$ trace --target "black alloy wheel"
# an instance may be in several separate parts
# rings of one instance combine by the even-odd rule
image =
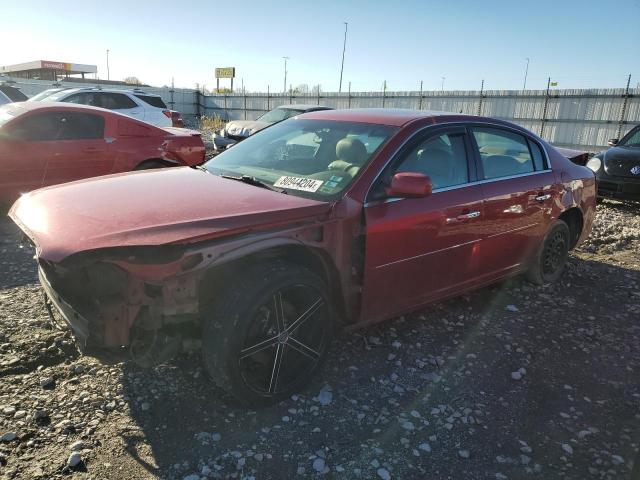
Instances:
[[[308,382],[324,361],[333,335],[334,313],[325,284],[316,274],[303,267],[280,261],[270,264],[258,265],[247,269],[226,288],[218,292],[210,307],[205,309],[203,347],[205,365],[214,381],[245,405],[262,405],[275,402],[298,391]]]

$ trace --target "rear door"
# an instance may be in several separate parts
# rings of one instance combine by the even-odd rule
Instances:
[[[366,253],[362,307],[364,321],[373,321],[394,315],[455,291],[477,276],[477,245],[482,233],[477,226],[482,216],[482,186],[474,182],[476,173],[471,159],[471,147],[464,128],[433,129],[433,127],[418,134],[391,163],[374,185],[365,206]],[[432,179],[433,193],[427,197],[406,199],[384,198],[384,187],[396,172],[414,172],[426,174]]]
[[[145,120],[145,109],[135,101],[127,95],[123,93],[107,92],[100,92],[95,94],[100,98],[100,107],[108,109],[141,120]]]
[[[110,150],[110,145],[105,139],[105,117],[97,114],[81,112],[56,112],[55,116],[59,125],[56,139],[50,145],[51,156],[49,160],[44,181],[47,186],[95,176],[104,175],[112,172],[114,160]]]
[[[479,178],[482,182],[485,197],[484,206],[484,215],[480,222],[486,232],[480,247],[481,257],[480,273],[483,280],[502,276],[526,266],[536,251],[552,220],[551,209],[554,201],[559,194],[554,174],[549,167],[542,149],[535,140],[518,131],[494,126],[477,126],[471,128],[471,139],[474,144]]]

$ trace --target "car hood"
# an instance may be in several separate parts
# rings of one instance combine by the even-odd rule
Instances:
[[[185,167],[179,167],[112,175],[37,190],[23,196],[14,204],[9,215],[35,243],[38,257],[55,263],[77,252],[113,247],[190,243],[267,228],[274,228],[291,222],[312,219],[329,212],[331,204],[285,194],[219,177],[202,170]]]
[[[634,173],[637,169],[633,168],[640,166],[640,148],[636,147],[614,147],[596,155],[603,160],[605,170],[609,175],[613,175],[627,177],[640,178],[640,173]]]
[[[272,124],[268,122],[256,121],[231,121],[225,126],[224,130],[230,135],[247,137],[264,128]]]

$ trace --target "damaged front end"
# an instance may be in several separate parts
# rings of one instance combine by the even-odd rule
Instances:
[[[183,339],[175,326],[196,320],[198,309],[197,282],[198,274],[192,271],[202,260],[201,254],[185,255],[181,247],[167,246],[141,249],[132,248],[82,253],[68,258],[59,263],[39,259],[39,277],[44,290],[50,315],[54,316],[54,309],[72,329],[81,350],[95,353],[101,350],[123,351],[126,346],[134,359],[146,365],[163,361],[179,349]]]

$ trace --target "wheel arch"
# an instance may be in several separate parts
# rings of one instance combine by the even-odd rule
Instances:
[[[573,249],[576,245],[581,236],[584,225],[584,217],[582,211],[576,205],[563,211],[557,219],[562,220],[568,225],[571,236],[569,249]]]
[[[319,276],[325,282],[338,316],[338,321],[342,321],[346,315],[345,301],[339,273],[334,263],[328,254],[321,249],[292,241],[282,241],[281,243],[267,242],[262,248],[243,254],[239,252],[234,255],[230,255],[227,261],[216,262],[209,267],[200,280],[198,289],[199,297],[205,300],[215,293],[219,286],[229,281],[238,271],[242,271],[248,265],[258,262],[267,262],[275,260],[284,260],[305,267]]]
[[[167,167],[178,166],[182,165],[181,163],[170,159],[165,158],[161,158],[150,158],[140,161],[134,168],[134,170],[140,170],[145,169],[145,165],[153,164],[157,163],[162,165],[163,167]],[[162,167],[157,167],[160,168]]]

